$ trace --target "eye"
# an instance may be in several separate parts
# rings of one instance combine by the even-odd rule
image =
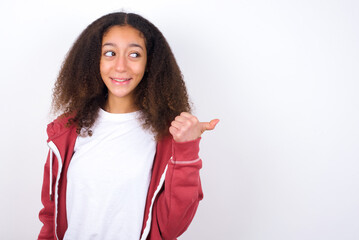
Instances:
[[[140,54],[136,52],[132,52],[134,53],[130,53],[129,56],[133,58],[136,58],[140,56]]]
[[[106,51],[104,54],[105,56],[110,57],[117,55],[114,53],[116,52],[110,51]]]

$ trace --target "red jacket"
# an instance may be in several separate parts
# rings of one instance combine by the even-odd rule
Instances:
[[[147,196],[141,236],[141,240],[175,239],[183,233],[188,227],[194,216],[198,206],[199,202],[203,197],[199,174],[202,162],[198,155],[200,138],[193,141],[182,143],[177,143],[169,136],[157,143],[155,158],[153,164],[151,180]],[[39,217],[43,224],[38,239],[62,239],[67,229],[66,200],[67,171],[72,157],[77,136],[75,127],[65,127],[68,118],[58,118],[47,126],[49,152],[44,169],[44,177],[41,198],[44,208],[39,212]]]

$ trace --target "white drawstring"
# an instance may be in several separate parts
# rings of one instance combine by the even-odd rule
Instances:
[[[50,151],[49,150],[50,157],[49,155],[50,164],[49,162],[50,167],[49,171],[50,181],[50,190],[49,188],[51,202],[52,201],[54,201],[55,207],[54,215],[54,219],[57,219],[57,203],[58,197],[57,199],[58,185],[62,169],[62,159],[59,151],[55,144],[51,141],[48,144]],[[52,161],[56,161],[57,168],[56,171],[55,176],[56,176],[54,188],[52,185],[53,185],[53,170],[54,162]],[[55,233],[56,239],[59,239],[57,235],[57,230],[56,232],[57,226],[57,221],[55,221]]]
[[[53,157],[53,153],[51,149],[50,150],[49,152],[50,156],[50,164],[49,173],[50,179],[49,183],[50,182],[49,186],[50,198],[50,202],[52,199],[52,173]]]
[[[164,183],[166,174],[168,167],[168,163],[165,168],[163,173],[162,174],[158,185],[151,200],[151,203],[149,208],[149,212],[147,218],[148,216],[146,223],[145,228],[143,232],[142,236],[140,240],[145,240],[147,237],[149,233],[151,225],[152,217],[152,210],[154,203],[155,200]],[[172,157],[171,158],[172,160]]]

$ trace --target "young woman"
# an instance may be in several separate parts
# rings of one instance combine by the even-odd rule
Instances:
[[[49,152],[44,171],[44,178],[41,197],[44,208],[40,211],[39,218],[44,224],[37,239],[70,239],[74,240],[87,239],[175,239],[186,230],[194,216],[199,202],[203,197],[199,175],[202,162],[198,156],[200,136],[204,131],[213,129],[219,120],[208,122],[199,122],[195,116],[191,115],[186,88],[179,68],[166,40],[155,26],[139,15],[120,12],[103,16],[88,26],[74,43],[65,60],[55,85],[53,97],[53,109],[63,114],[47,126]]]

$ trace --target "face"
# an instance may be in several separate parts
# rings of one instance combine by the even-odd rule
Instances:
[[[142,79],[144,74],[147,60],[147,55],[145,43],[145,39],[143,38],[138,30],[130,26],[112,26],[103,37],[102,42],[102,52],[100,62],[100,74],[108,90],[108,101],[119,102],[133,103],[133,92]]]

